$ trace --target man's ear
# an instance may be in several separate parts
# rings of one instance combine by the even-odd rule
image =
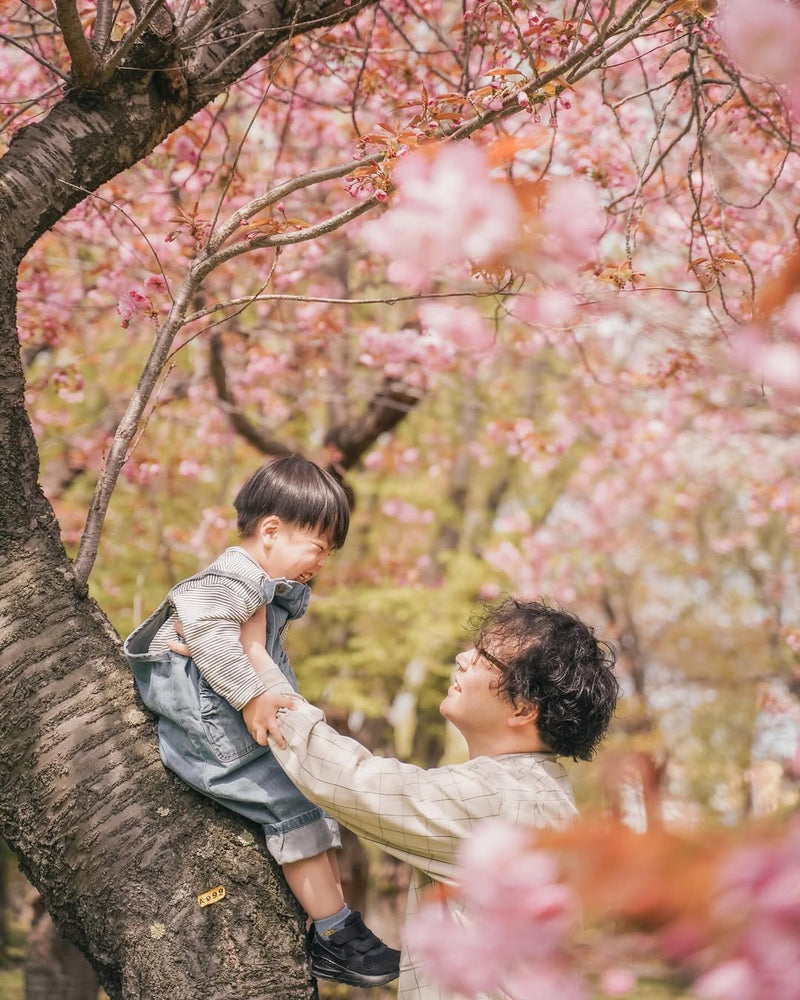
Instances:
[[[538,704],[524,703],[515,709],[514,713],[508,719],[509,726],[517,728],[536,724],[538,720],[539,710]]]
[[[266,548],[270,548],[274,545],[281,523],[281,519],[276,515],[267,515],[258,522],[257,533],[260,541],[264,544]]]

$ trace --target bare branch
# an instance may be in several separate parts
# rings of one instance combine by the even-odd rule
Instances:
[[[350,161],[346,163],[309,172],[286,182],[250,202],[232,214],[224,225],[220,226],[213,238],[208,240],[208,252],[213,255],[240,227],[243,222],[295,192],[326,181],[343,177],[355,170],[360,166],[381,162],[385,157],[385,153],[379,153],[356,162]]]
[[[83,86],[91,86],[96,79],[98,70],[97,60],[84,32],[74,0],[55,0],[57,19],[70,57],[73,74],[76,83]]]
[[[518,292],[493,289],[484,291],[451,291],[384,296],[368,298],[343,298],[282,293],[260,294],[233,299],[211,305],[186,317],[185,326],[223,309],[260,302],[277,301],[287,301],[307,303],[318,303],[338,305],[394,305],[400,302],[415,301],[444,298],[493,298],[499,296],[515,297]]]
[[[126,34],[119,47],[103,66],[103,80],[108,81],[127,56],[133,46],[164,6],[165,0],[154,0],[133,27]],[[172,26],[172,16],[167,7],[166,9],[169,19],[170,30]],[[166,30],[166,23],[163,28]]]
[[[255,249],[275,248],[310,241],[335,231],[380,204],[380,200],[375,194],[354,206],[324,221],[300,230],[245,240],[224,248],[216,254],[203,255],[196,261],[194,266],[198,279],[202,280],[208,273],[226,261]]]
[[[0,38],[24,52],[49,71],[60,78],[64,81],[68,81],[69,77],[54,65],[42,57],[36,52],[13,37],[1,32],[0,33]]]
[[[102,528],[112,494],[122,468],[128,457],[129,449],[164,367],[172,344],[183,323],[182,318],[198,285],[190,269],[173,303],[168,319],[158,331],[136,388],[115,431],[114,438],[98,478],[74,565],[74,574],[78,585],[85,585],[96,558]]]

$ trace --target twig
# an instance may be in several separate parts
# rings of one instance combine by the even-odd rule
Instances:
[[[0,31],[0,38],[24,52],[48,70],[65,82],[69,79],[68,75],[63,72],[51,63],[23,44],[13,37]]]

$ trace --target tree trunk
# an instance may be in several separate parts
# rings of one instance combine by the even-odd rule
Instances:
[[[70,563],[60,543],[53,514],[36,484],[37,456],[31,428],[23,407],[21,365],[8,333],[9,318],[14,316],[14,284],[6,255],[4,281],[0,282],[0,323],[6,328],[0,342],[0,602],[2,613],[0,673],[0,829],[42,897],[60,933],[75,942],[91,961],[104,988],[114,1000],[213,997],[252,1000],[307,998],[312,994],[298,909],[265,853],[259,833],[203,800],[165,772],[158,756],[154,722],[141,710],[115,634],[93,601],[73,587]],[[220,884],[226,887],[226,899],[201,909],[196,895]]]
[[[43,119],[20,130],[0,162],[0,832],[18,856],[22,870],[38,889],[57,929],[87,956],[111,1000],[197,1000],[291,1000],[315,995],[308,972],[299,908],[266,853],[260,832],[191,792],[161,767],[153,721],[140,707],[116,635],[99,608],[75,582],[54,515],[38,484],[38,454],[24,403],[24,382],[15,325],[17,267],[35,240],[89,192],[135,162],[291,32],[359,9],[335,0],[285,6],[253,0],[232,0],[198,46],[181,37],[146,34],[111,81],[92,92],[71,89]],[[201,909],[196,896],[222,884],[226,898]]]

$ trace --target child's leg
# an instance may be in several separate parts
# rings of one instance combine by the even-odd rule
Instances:
[[[337,914],[344,905],[341,884],[338,878],[338,865],[335,872],[328,856],[334,853],[332,849],[312,857],[282,864],[284,875],[291,890],[304,910],[312,920],[317,920]]]
[[[331,847],[326,853],[332,872],[335,881],[340,891],[343,897],[343,892],[340,872],[338,864],[337,851]]]

